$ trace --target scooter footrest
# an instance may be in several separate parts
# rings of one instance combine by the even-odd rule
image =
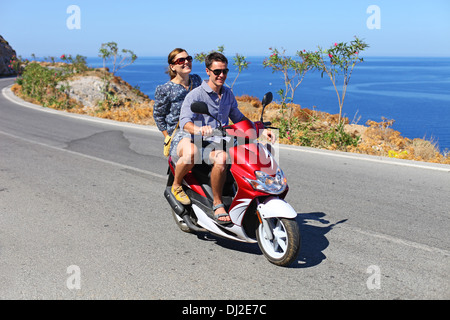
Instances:
[[[164,195],[169,204],[172,208],[176,214],[182,218],[187,212],[185,208],[181,203],[177,201],[175,197],[171,191],[171,186],[167,186],[164,192]]]

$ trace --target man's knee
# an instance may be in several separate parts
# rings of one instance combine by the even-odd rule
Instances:
[[[195,162],[198,158],[199,157],[199,153],[198,149],[194,144],[190,143],[185,143],[181,149],[180,156],[180,157],[185,164],[195,164]]]
[[[226,152],[222,151],[218,151],[214,153],[213,158],[214,167],[221,170],[225,170],[227,166],[228,160],[228,156]]]

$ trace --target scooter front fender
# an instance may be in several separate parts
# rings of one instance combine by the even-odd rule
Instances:
[[[262,219],[273,218],[277,217],[280,218],[292,218],[292,219],[297,217],[297,213],[290,204],[283,200],[279,198],[275,197],[270,197],[263,202],[258,205],[257,209]]]

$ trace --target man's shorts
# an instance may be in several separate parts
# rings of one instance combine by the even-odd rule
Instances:
[[[175,135],[172,141],[170,149],[170,155],[172,158],[172,160],[175,164],[180,158],[177,153],[177,147],[180,141],[185,138],[189,138],[191,142],[195,144],[201,153],[201,159],[195,160],[199,164],[204,163],[212,165],[212,164],[209,158],[211,152],[217,150],[225,150],[226,152],[226,147],[225,143],[218,143],[205,141],[199,136],[195,136],[195,138],[189,133],[183,130],[179,130]]]

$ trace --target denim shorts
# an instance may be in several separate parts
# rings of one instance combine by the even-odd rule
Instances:
[[[177,147],[180,141],[185,138],[189,138],[191,142],[196,144],[201,153],[202,161],[208,164],[213,165],[209,159],[210,152],[221,149],[222,150],[226,150],[221,143],[217,143],[204,141],[199,139],[194,142],[193,136],[189,133],[183,130],[178,130],[178,131],[173,138],[171,145],[169,154],[172,158],[172,162],[176,163],[180,158],[177,153]],[[201,147],[199,145],[201,140]]]

